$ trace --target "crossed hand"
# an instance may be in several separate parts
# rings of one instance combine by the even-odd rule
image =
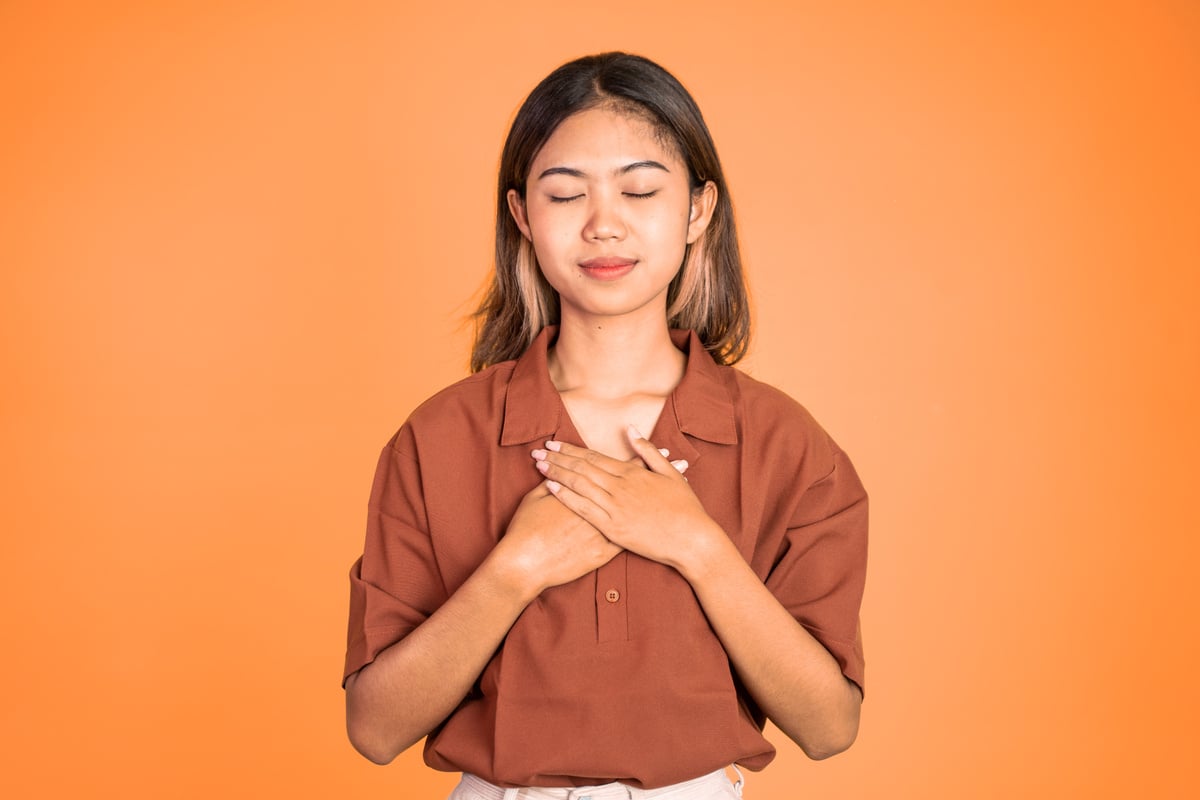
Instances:
[[[649,559],[679,568],[682,559],[696,552],[704,537],[719,533],[719,528],[707,514],[682,473],[687,469],[687,461],[670,461],[632,426],[627,429],[628,440],[637,457],[627,461],[618,460],[592,450],[557,441],[546,441],[545,448],[532,451],[536,466],[547,478],[546,487],[559,501],[613,544]]]

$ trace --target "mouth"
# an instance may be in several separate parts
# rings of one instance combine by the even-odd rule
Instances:
[[[630,272],[638,262],[634,259],[614,257],[599,257],[583,261],[578,265],[585,275],[600,280],[615,280]]]

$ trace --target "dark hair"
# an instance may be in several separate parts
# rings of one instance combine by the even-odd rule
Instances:
[[[538,152],[562,122],[575,113],[597,107],[607,107],[644,118],[675,147],[687,167],[693,192],[712,181],[717,189],[717,203],[706,232],[686,249],[683,266],[668,288],[667,315],[670,326],[693,329],[718,363],[733,364],[745,354],[749,337],[749,311],[730,196],[714,144],[697,104],[680,82],[660,66],[641,56],[613,52],[579,58],[558,68],[534,88],[517,113],[503,148],[498,180],[495,243],[495,270],[485,296],[476,312],[476,336],[471,361],[472,372],[520,356],[544,326],[559,322],[558,296],[540,272],[532,246],[521,233],[508,209],[507,194],[515,189],[523,198],[530,169]]]

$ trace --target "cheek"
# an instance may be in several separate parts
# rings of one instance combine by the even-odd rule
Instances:
[[[570,258],[572,252],[569,243],[560,231],[533,228],[532,246],[541,270],[552,283],[557,282],[553,274],[562,270],[561,264]]]
[[[563,264],[571,258],[570,236],[558,215],[531,215],[529,221],[532,238],[532,245],[539,270],[548,282],[555,290],[560,292],[565,288],[567,279],[564,273]]]
[[[689,217],[686,211],[682,214],[672,211],[665,211],[652,220],[652,225],[648,229],[657,245],[673,254],[677,249],[681,255],[687,243]]]
[[[578,230],[578,222],[573,219],[569,208],[545,206],[530,209],[528,220],[533,242],[536,247],[544,247],[548,248],[558,246],[572,238],[573,232]]]

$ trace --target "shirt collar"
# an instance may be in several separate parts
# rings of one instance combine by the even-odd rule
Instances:
[[[670,335],[674,345],[688,356],[683,378],[667,400],[659,424],[660,429],[667,426],[691,437],[718,444],[737,444],[737,435],[733,400],[721,366],[715,363],[693,330],[671,329]],[[550,437],[571,424],[560,398],[549,377],[547,357],[549,347],[557,335],[558,326],[547,326],[537,336],[523,355],[517,360],[506,393],[501,445],[525,444]],[[697,456],[689,442],[685,449],[691,453],[675,455],[687,440],[676,440],[677,447],[655,441],[655,445],[671,447],[673,457]]]

